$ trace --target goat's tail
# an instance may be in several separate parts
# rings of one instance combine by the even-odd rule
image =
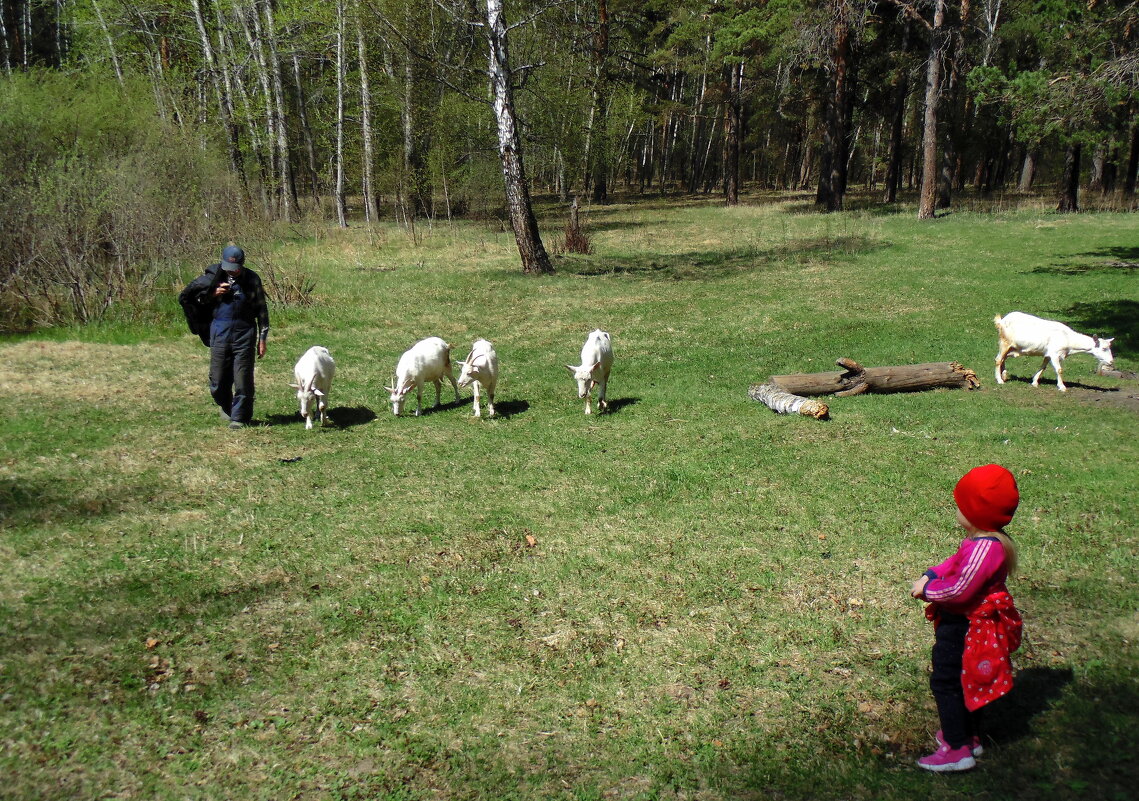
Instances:
[[[1003,317],[999,314],[994,317],[993,321],[998,330],[1002,330]]]

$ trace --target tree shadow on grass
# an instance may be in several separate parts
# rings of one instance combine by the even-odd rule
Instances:
[[[1104,272],[1126,274],[1139,270],[1139,247],[1129,246],[1120,246],[1116,247],[1107,247],[1074,256],[1078,261],[1074,263],[1046,265],[1035,268],[1031,273],[1042,274],[1079,275],[1097,272]]]
[[[624,256],[577,256],[563,258],[558,268],[563,273],[588,277],[605,275],[626,274],[658,280],[695,281],[729,277],[737,274],[767,271],[791,262],[807,262],[824,257],[834,260],[871,252],[886,246],[865,236],[845,236],[821,237],[794,241],[772,248],[746,247],[732,249],[671,254],[647,253]]]
[[[0,479],[0,527],[50,522],[61,523],[117,514],[132,504],[160,494],[160,490],[153,485],[116,485],[113,490],[101,489],[96,494],[76,489],[75,483],[67,480],[38,476],[15,479]]]
[[[1116,338],[1112,345],[1113,356],[1134,356],[1139,354],[1139,302],[1128,299],[1119,300],[1077,303],[1067,309],[1065,315],[1076,329],[1086,333]]]

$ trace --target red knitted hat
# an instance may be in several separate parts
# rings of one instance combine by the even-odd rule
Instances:
[[[989,464],[971,469],[957,484],[954,490],[954,497],[958,507],[968,521],[982,531],[998,531],[1011,521],[1019,503],[1019,493],[1015,479],[1006,468],[995,464]]]

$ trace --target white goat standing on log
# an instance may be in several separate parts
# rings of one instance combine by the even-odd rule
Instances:
[[[581,360],[578,366],[565,365],[577,382],[579,398],[585,398],[585,415],[591,414],[591,391],[594,386],[598,386],[598,410],[603,411],[609,407],[606,397],[607,385],[614,357],[609,333],[598,329],[590,332],[581,352]]]
[[[294,372],[296,383],[289,385],[296,390],[300,408],[299,413],[306,421],[306,430],[311,430],[313,426],[314,407],[317,409],[322,427],[326,422],[327,398],[330,392],[336,369],[335,363],[328,349],[322,346],[313,346],[303,354],[295,365]]]
[[[407,393],[414,387],[417,394],[417,407],[415,415],[421,414],[423,385],[429,382],[435,384],[436,394],[435,408],[439,408],[442,380],[445,376],[455,390],[456,403],[459,399],[459,390],[452,372],[450,356],[450,346],[440,337],[429,337],[418,342],[401,356],[398,362],[392,386],[384,387],[390,394],[393,414],[397,416],[401,414]]]
[[[1067,389],[1062,379],[1062,362],[1069,355],[1088,352],[1097,359],[1101,367],[1110,367],[1114,360],[1110,349],[1114,338],[1103,339],[1079,333],[1059,322],[1042,319],[1022,312],[1011,312],[1003,317],[995,316],[994,321],[999,333],[999,351],[996,358],[996,382],[1002,385],[1008,376],[1004,366],[1008,356],[1036,355],[1045,357],[1041,367],[1032,380],[1033,386],[1038,386],[1041,376],[1050,361],[1056,373],[1058,390],[1063,392]]]
[[[465,361],[459,362],[461,369],[458,386],[462,387],[473,386],[473,408],[475,417],[481,417],[480,400],[480,387],[486,391],[487,399],[488,416],[493,417],[495,414],[494,399],[499,372],[498,358],[492,344],[488,340],[478,339],[473,343],[472,348]]]

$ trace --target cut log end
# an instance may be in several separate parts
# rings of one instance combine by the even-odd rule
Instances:
[[[774,384],[753,384],[748,391],[749,397],[764,404],[777,413],[784,414],[796,414],[812,417],[816,419],[827,419],[829,414],[829,407],[820,401],[791,394]]]

